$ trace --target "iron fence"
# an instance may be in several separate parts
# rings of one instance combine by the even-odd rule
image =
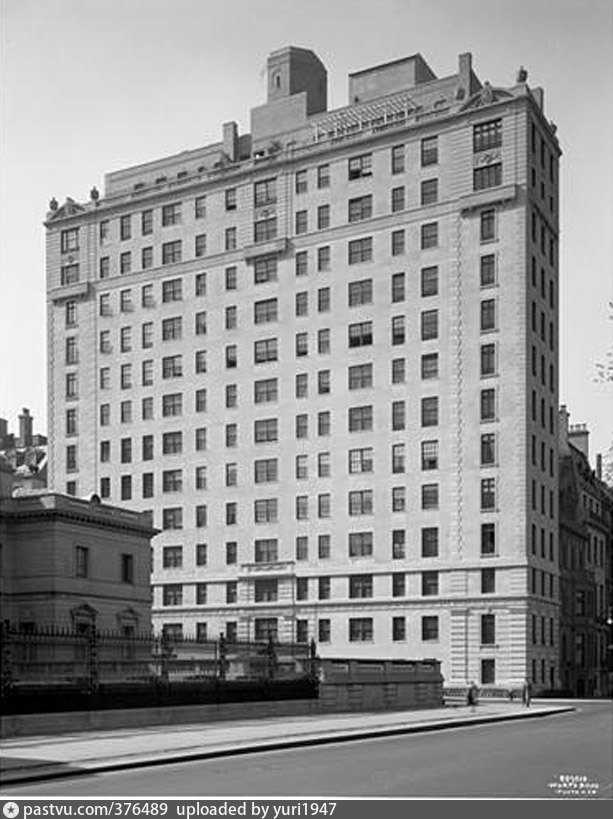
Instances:
[[[240,680],[288,680],[317,675],[315,643],[277,643],[271,639],[267,642],[230,642],[222,636],[216,640],[199,641],[195,639],[173,637],[166,634],[130,634],[98,630],[92,627],[81,631],[56,626],[24,628],[5,622],[1,628],[1,688],[3,696],[21,688],[61,686],[77,686],[80,690],[93,693],[102,685],[125,683],[145,683],[166,684],[189,681]]]

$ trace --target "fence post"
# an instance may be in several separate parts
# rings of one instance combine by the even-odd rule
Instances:
[[[92,623],[88,630],[87,639],[87,693],[90,695],[96,694],[99,688],[98,655],[97,630],[95,623]]]
[[[167,631],[163,629],[161,634],[160,643],[161,669],[161,681],[164,686],[168,685],[169,679],[169,660],[172,652],[172,648]]]
[[[308,671],[309,675],[312,680],[318,680],[318,661],[316,643],[313,637],[309,644],[309,662]]]
[[[267,653],[268,679],[271,680],[273,679],[277,669],[277,653],[275,647],[274,640],[272,634],[269,634],[267,649]]]
[[[223,633],[219,635],[218,648],[219,657],[218,666],[218,678],[225,681],[226,675],[227,642]]]
[[[1,669],[0,673],[1,677],[1,689],[0,693],[3,699],[11,695],[15,683],[13,672],[12,663],[10,625],[8,621],[2,621],[0,624],[0,632],[1,640],[0,655]]]

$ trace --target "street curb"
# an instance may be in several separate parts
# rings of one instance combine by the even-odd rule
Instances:
[[[560,706],[546,711],[522,712],[513,714],[476,717],[459,720],[392,727],[364,729],[349,733],[345,733],[308,736],[298,739],[287,739],[273,740],[269,743],[257,742],[223,749],[205,750],[187,753],[168,754],[151,758],[97,765],[89,768],[79,768],[27,774],[13,778],[6,778],[0,771],[0,785],[4,787],[24,783],[88,776],[100,773],[176,764],[187,762],[260,753],[271,751],[309,747],[375,738],[381,738],[438,731],[508,721],[543,718],[577,710],[574,706]]]

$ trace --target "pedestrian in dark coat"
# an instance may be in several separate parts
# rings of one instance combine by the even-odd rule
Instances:
[[[522,688],[522,705],[526,707],[530,707],[532,691],[532,687],[530,681],[526,678],[524,681]]]
[[[467,705],[471,707],[471,711],[475,712],[476,707],[477,703],[477,696],[478,690],[476,685],[474,681],[472,681],[469,686],[467,692]]]

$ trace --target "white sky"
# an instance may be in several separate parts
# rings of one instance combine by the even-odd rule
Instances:
[[[529,85],[544,87],[546,115],[557,123],[562,148],[561,287],[561,402],[568,405],[573,423],[586,422],[591,430],[591,454],[609,448],[613,437],[613,384],[594,384],[595,366],[613,346],[613,321],[608,320],[607,303],[613,299],[613,2],[607,0],[154,0],[1,0],[0,301],[0,414],[16,428],[19,409],[27,405],[35,416],[35,431],[46,433],[44,218],[50,197],[86,199],[93,184],[103,191],[103,173],[219,140],[223,121],[236,120],[242,132],[248,129],[249,109],[265,101],[264,65],[269,52],[289,44],[312,48],[328,68],[330,109],[347,103],[347,73],[419,51],[439,77],[456,72],[458,54],[470,50],[478,77],[499,86],[512,85],[521,63],[529,70]]]

